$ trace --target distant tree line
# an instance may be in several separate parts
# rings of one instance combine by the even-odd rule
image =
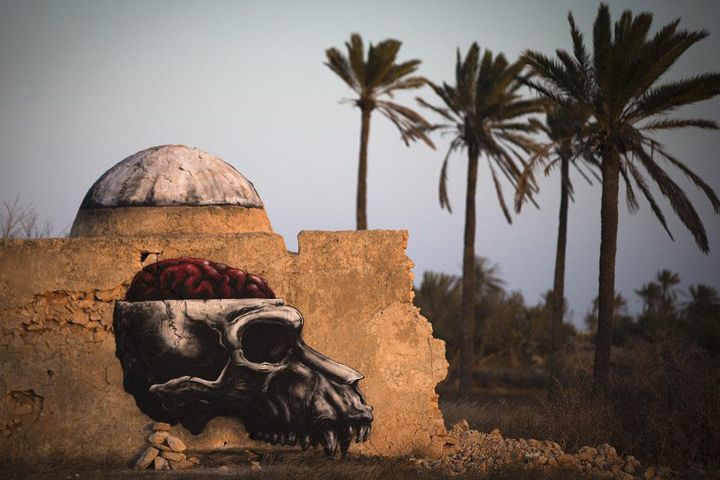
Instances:
[[[499,274],[499,268],[484,257],[477,257],[475,262],[476,286],[473,297],[474,307],[474,329],[478,334],[474,340],[474,349],[478,354],[474,360],[473,371],[489,358],[501,356],[518,366],[536,363],[538,359],[547,360],[558,351],[566,351],[576,343],[578,338],[589,334],[594,342],[597,332],[597,297],[585,318],[587,333],[578,331],[568,320],[567,301],[563,302],[563,320],[558,334],[559,344],[555,345],[549,332],[554,316],[554,302],[552,289],[545,292],[538,303],[528,305],[520,292],[507,290]],[[662,269],[653,280],[641,286],[635,293],[643,302],[643,310],[636,316],[628,314],[626,297],[616,294],[614,305],[615,321],[611,336],[612,344],[621,347],[634,337],[652,340],[655,336],[668,334],[681,337],[714,355],[720,356],[720,296],[715,288],[704,284],[691,285],[686,294],[677,289],[680,279],[678,274]],[[446,341],[448,358],[457,366],[463,342],[460,316],[462,283],[460,276],[429,271],[424,273],[421,282],[415,286],[415,303],[432,323],[435,335]]]
[[[669,333],[682,337],[715,355],[720,354],[720,296],[714,287],[704,284],[690,285],[686,293],[676,287],[681,283],[679,275],[666,269],[659,271],[654,279],[642,285],[635,293],[643,303],[642,311],[637,316],[629,315],[627,309],[627,301],[621,294],[617,294],[614,302],[616,323],[614,323],[611,337],[613,345],[621,346],[626,344],[631,337],[638,336],[649,339],[660,333]],[[592,309],[585,318],[586,325],[594,336],[597,331],[597,299],[594,300]]]

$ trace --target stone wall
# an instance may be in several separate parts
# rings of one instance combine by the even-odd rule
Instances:
[[[407,233],[395,231],[300,233],[298,254],[287,251],[281,236],[271,233],[250,233],[204,236],[169,237],[83,238],[3,241],[0,245],[0,459],[11,462],[50,461],[56,458],[128,463],[142,450],[151,420],[139,411],[132,397],[122,389],[122,371],[116,358],[112,322],[113,302],[122,298],[133,275],[143,267],[140,259],[142,251],[163,252],[161,259],[182,256],[204,257],[262,275],[278,295],[305,314],[304,339],[314,348],[366,375],[359,385],[374,409],[375,420],[368,444],[353,445],[350,451],[381,455],[440,454],[446,446],[447,438],[434,387],[447,373],[443,342],[432,337],[431,326],[412,304],[412,263],[405,253]],[[178,426],[177,433],[192,449],[207,450],[261,445],[251,442],[237,420],[213,419],[204,433],[196,438]],[[145,263],[156,261],[150,254]]]

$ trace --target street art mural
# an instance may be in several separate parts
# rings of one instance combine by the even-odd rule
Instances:
[[[113,322],[116,339],[116,355],[122,364],[124,389],[133,395],[139,408],[155,421],[181,424],[194,434],[201,433],[210,419],[220,416],[235,417],[241,420],[252,439],[278,445],[323,446],[326,456],[334,456],[338,450],[345,456],[351,443],[367,440],[373,418],[372,411],[358,386],[362,374],[310,348],[302,339],[303,316],[298,310],[278,299],[262,277],[204,259],[178,258],[153,263],[136,274],[123,301],[116,302]]]

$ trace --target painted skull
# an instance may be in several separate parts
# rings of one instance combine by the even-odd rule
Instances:
[[[217,416],[237,417],[242,421],[251,438],[273,444],[312,446],[322,445],[327,456],[334,456],[338,448],[344,456],[352,441],[366,441],[373,416],[358,386],[362,374],[325,356],[309,347],[302,341],[303,316],[298,310],[278,299],[245,298],[241,299],[174,299],[116,302],[114,314],[116,352],[124,371],[124,389],[133,395],[140,409],[155,420],[175,424],[179,422],[195,435],[202,432],[207,422]]]

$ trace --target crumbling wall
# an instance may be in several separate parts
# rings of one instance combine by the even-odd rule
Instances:
[[[82,460],[90,459],[121,463],[132,461],[144,445],[149,421],[122,387],[122,371],[116,358],[112,322],[113,302],[122,298],[133,275],[145,264],[156,261],[156,255],[145,252],[162,252],[160,259],[182,256],[204,257],[264,276],[279,297],[298,308],[305,316],[304,336],[308,344],[333,358],[366,374],[360,385],[374,411],[373,431],[367,444],[353,445],[352,451],[384,455],[442,453],[447,439],[434,387],[447,373],[443,342],[432,337],[431,327],[412,304],[412,263],[405,254],[407,232],[370,231],[366,232],[302,232],[299,237],[299,254],[288,252],[280,235],[269,233],[250,233],[204,236],[167,237],[83,238],[3,241],[0,245],[0,455],[6,462],[39,461],[57,458]],[[212,420],[205,432],[196,438],[178,426],[178,433],[193,449],[210,450],[254,445],[236,420],[221,418]]]

